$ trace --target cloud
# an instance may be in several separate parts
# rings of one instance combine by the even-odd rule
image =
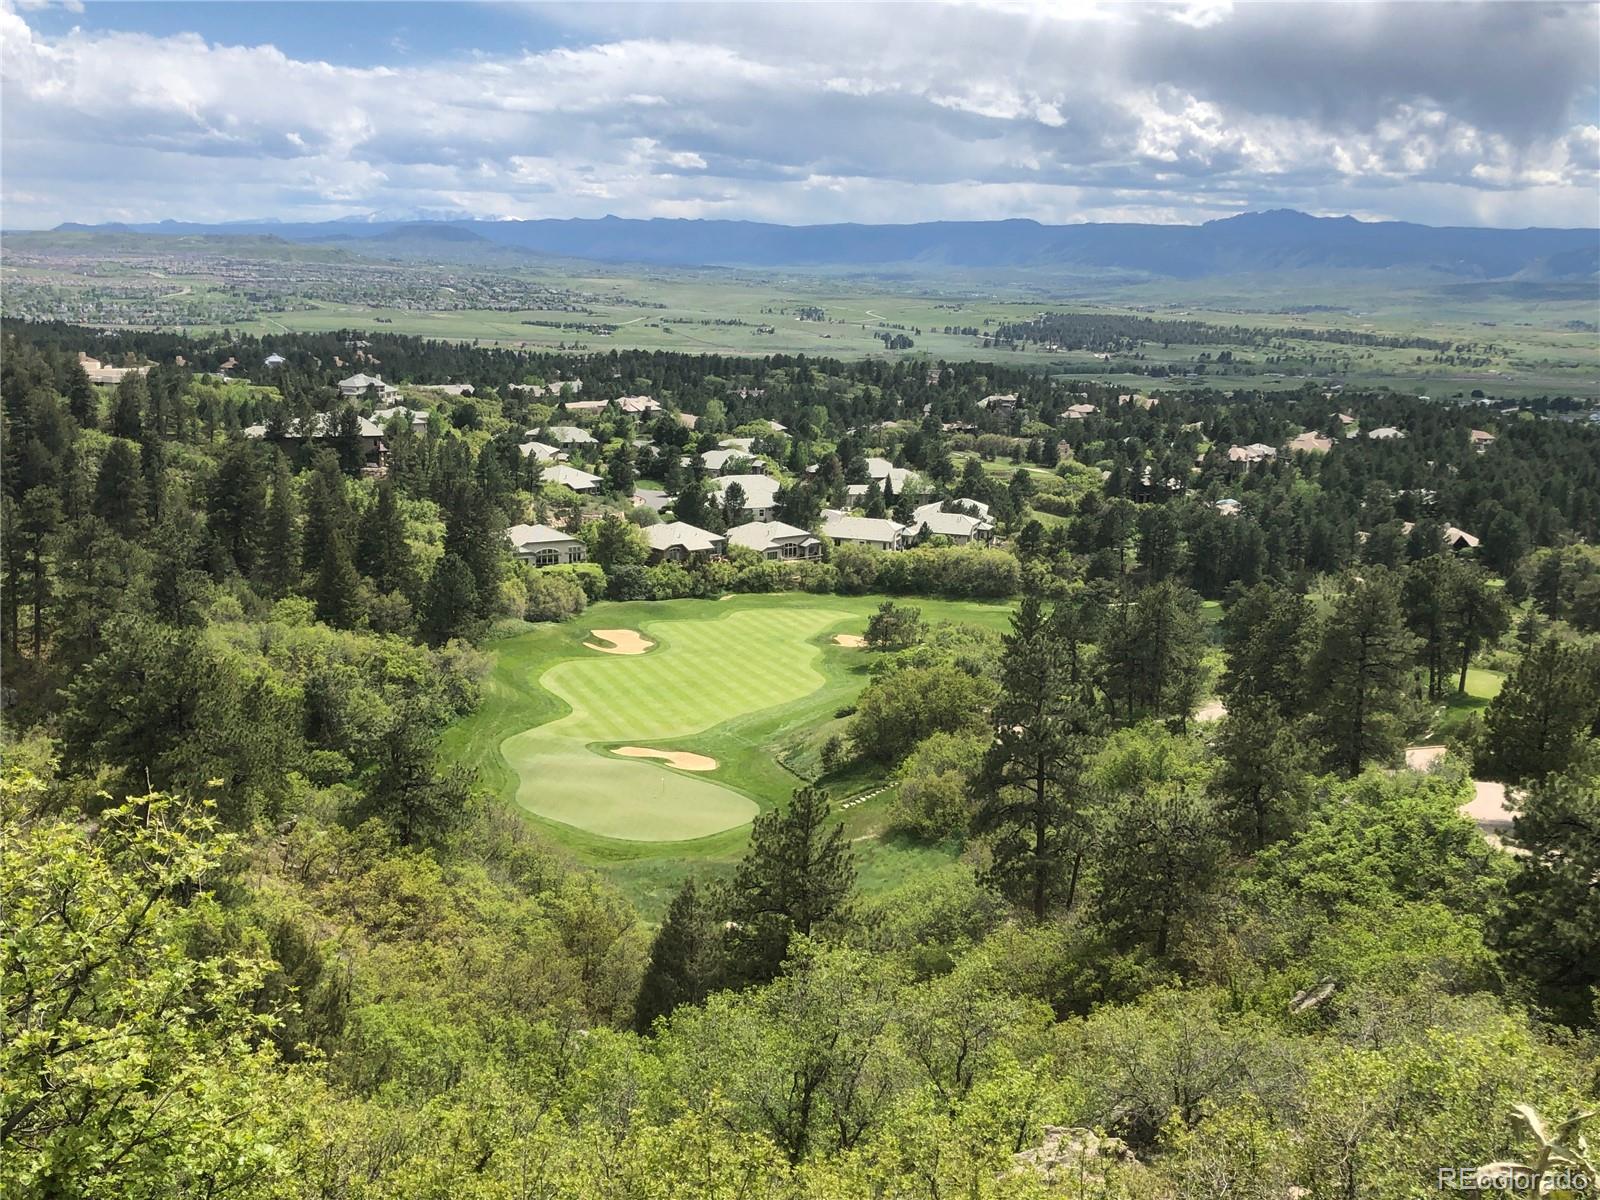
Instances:
[[[1204,0],[1184,6],[1027,8],[970,2],[927,6],[562,6],[538,11],[564,33],[555,48],[430,60],[412,8],[401,65],[354,67],[288,56],[272,46],[76,29],[46,37],[16,5],[0,8],[5,224],[14,227],[78,220],[325,218],[372,210],[464,209],[493,216],[718,215],[788,221],[981,218],[1198,220],[1264,206],[1369,213],[1441,223],[1592,224],[1600,164],[1593,49],[1600,25],[1595,6],[1226,4]]]

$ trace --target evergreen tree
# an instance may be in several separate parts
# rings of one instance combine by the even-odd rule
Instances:
[[[1326,622],[1309,671],[1311,693],[1318,698],[1314,730],[1325,747],[1327,765],[1353,777],[1370,761],[1388,762],[1396,758],[1404,741],[1402,717],[1406,702],[1405,689],[1417,642],[1405,628],[1396,580],[1378,568],[1371,568],[1361,577],[1349,579]]]
[[[1146,945],[1158,959],[1168,954],[1172,937],[1185,920],[1202,909],[1224,858],[1211,805],[1201,796],[1154,787],[1140,789],[1114,804],[1098,856],[1100,884],[1094,906],[1096,919],[1110,930],[1116,942],[1126,948]]]
[[[380,593],[398,592],[411,593],[415,583],[414,557],[406,534],[406,525],[392,484],[386,480],[379,483],[375,500],[362,517],[357,551],[357,561],[362,573],[370,578]]]
[[[1593,651],[1548,635],[1525,655],[1486,709],[1478,767],[1490,777],[1512,782],[1530,781],[1565,770],[1600,720],[1600,683]]]
[[[12,535],[16,540],[26,569],[28,602],[32,613],[31,630],[32,657],[37,659],[42,655],[44,639],[44,619],[51,597],[51,581],[47,566],[49,545],[62,520],[59,499],[54,491],[45,487],[34,487],[24,495],[18,508],[16,525]],[[25,594],[19,589],[13,596]]]
[[[208,490],[207,522],[216,559],[214,569],[220,573],[254,575],[265,547],[266,484],[256,446],[239,441],[227,447]]]
[[[1600,839],[1600,743],[1590,742],[1586,755],[1562,773],[1543,777],[1522,795],[1509,840],[1524,853],[1515,859],[1516,869],[1492,931],[1507,964],[1507,977],[1530,989],[1536,1001],[1559,1021],[1583,1028],[1594,1021],[1596,996],[1600,994]]]
[[[648,964],[641,983],[635,1011],[635,1028],[641,1033],[649,1033],[658,1019],[669,1015],[681,1004],[700,1004],[716,986],[720,975],[721,938],[716,910],[691,877],[685,880],[673,899],[663,923],[652,942]]]
[[[995,735],[973,788],[977,802],[973,831],[991,838],[993,859],[987,877],[989,884],[1012,902],[1026,904],[1041,923],[1054,900],[1072,906],[1088,839],[1091,798],[1085,767],[1099,737],[1093,713],[1073,695],[1069,647],[1058,625],[1045,614],[1038,590],[1029,590],[1013,617],[1000,665],[1001,696],[992,713]]]
[[[437,734],[429,713],[418,703],[403,704],[394,723],[379,743],[377,773],[368,790],[368,803],[374,813],[386,821],[403,847],[433,843],[462,822],[471,799],[471,772],[462,766],[441,771],[438,766]]]
[[[1307,672],[1316,634],[1314,613],[1308,600],[1288,589],[1258,584],[1228,607],[1221,625],[1226,665],[1218,690],[1232,705],[1250,697],[1269,698],[1280,715],[1291,720],[1305,711],[1307,699]]]
[[[67,369],[67,381],[64,389],[72,416],[82,429],[97,429],[99,421],[99,398],[81,362],[73,359]]]
[[[1236,697],[1217,730],[1214,745],[1218,763],[1211,790],[1218,796],[1220,812],[1237,842],[1258,850],[1292,832],[1309,797],[1308,757],[1302,734],[1286,720],[1271,697],[1250,695]]]
[[[1465,695],[1471,658],[1485,645],[1492,645],[1508,631],[1511,616],[1501,589],[1494,587],[1484,571],[1478,566],[1456,560],[1444,598],[1446,636],[1453,650],[1458,668],[1457,693]]]
[[[91,511],[123,537],[135,540],[143,533],[147,522],[147,499],[141,467],[132,444],[121,439],[112,442],[105,455],[96,479]]]
[[[148,393],[147,383],[142,375],[130,372],[118,384],[114,399],[110,432],[115,437],[138,441],[143,438],[143,419]]]
[[[431,576],[424,601],[421,618],[422,632],[435,644],[441,644],[453,637],[464,636],[474,624],[478,605],[478,598],[472,574],[466,563],[458,555],[447,553],[438,560]]]
[[[301,569],[308,574],[319,571],[324,554],[335,539],[348,538],[351,520],[349,503],[344,478],[339,468],[337,459],[330,451],[322,451],[317,454],[305,488],[305,513],[301,543]]]
[[[336,536],[329,542],[319,565],[313,596],[317,619],[338,628],[354,628],[360,625],[365,615],[365,598],[360,577],[356,570],[345,537]]]
[[[855,885],[855,866],[841,823],[829,825],[830,805],[826,790],[807,787],[795,791],[788,807],[763,812],[754,820],[749,850],[735,869],[730,900],[727,960],[730,986],[765,983],[778,976],[794,935],[806,936],[845,913]]]
[[[261,580],[268,594],[275,597],[283,597],[294,591],[299,584],[301,564],[300,532],[297,516],[298,505],[292,477],[286,460],[280,453],[274,457],[270,498],[265,515],[265,545],[261,565]]]

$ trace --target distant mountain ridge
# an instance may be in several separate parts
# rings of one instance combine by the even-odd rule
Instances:
[[[1434,227],[1402,222],[1363,222],[1350,217],[1321,218],[1290,210],[1275,210],[1215,220],[1201,225],[1105,224],[1047,225],[1024,219],[881,225],[843,224],[792,226],[733,220],[589,218],[521,220],[352,220],[306,223],[272,221],[202,224],[168,221],[147,224],[61,225],[55,231],[128,232],[162,235],[270,235],[296,242],[336,242],[353,249],[370,242],[377,251],[385,242],[482,243],[538,254],[616,263],[755,268],[1112,269],[1179,278],[1292,270],[1425,268],[1471,279],[1587,279],[1600,267],[1600,229]]]

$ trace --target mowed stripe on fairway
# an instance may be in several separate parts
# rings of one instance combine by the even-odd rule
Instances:
[[[517,802],[540,816],[607,837],[644,841],[684,840],[708,836],[748,823],[759,809],[749,798],[710,779],[677,772],[654,760],[617,758],[589,748],[591,743],[646,743],[679,739],[665,749],[696,750],[691,736],[747,714],[798,700],[817,690],[826,681],[816,665],[821,649],[810,640],[850,616],[846,611],[821,608],[740,611],[703,620],[677,619],[646,623],[648,635],[659,644],[651,654],[635,657],[596,654],[557,663],[544,672],[539,684],[569,704],[571,712],[555,721],[512,735],[501,744],[501,753],[518,775]]]

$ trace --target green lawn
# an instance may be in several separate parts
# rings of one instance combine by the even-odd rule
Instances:
[[[478,769],[483,780],[579,859],[608,872],[649,916],[658,914],[685,873],[723,874],[743,852],[754,813],[781,802],[820,771],[817,752],[824,737],[846,725],[836,714],[866,686],[871,652],[834,646],[833,633],[860,631],[883,598],[782,594],[695,601],[599,603],[574,622],[541,627],[490,643],[494,661],[479,710],[446,732],[445,753]],[[843,813],[866,887],[885,886],[933,863],[949,862],[949,851],[882,836],[890,791]],[[928,620],[956,620],[1003,629],[1009,620],[1010,606],[913,599]],[[693,752],[717,759],[715,772],[683,772],[653,760],[617,758],[608,751],[621,744]],[[584,648],[590,629],[636,629],[657,644],[642,656],[611,655]],[[855,767],[819,781],[840,800],[879,788],[884,779]]]
[[[1467,671],[1467,687],[1464,695],[1454,692],[1454,680],[1452,676],[1452,689],[1446,701],[1437,711],[1434,726],[1430,734],[1430,740],[1442,740],[1453,736],[1470,715],[1479,714],[1500,691],[1506,678],[1503,672],[1473,667]]]

